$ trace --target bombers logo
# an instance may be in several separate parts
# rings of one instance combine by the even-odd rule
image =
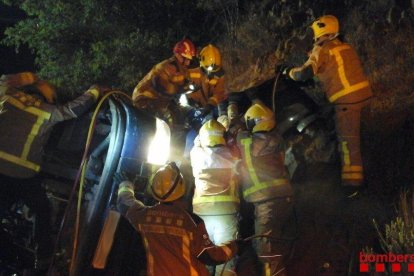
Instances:
[[[414,254],[395,254],[391,253],[383,254],[365,254],[364,252],[360,252],[359,257],[359,261],[360,263],[359,268],[359,272],[385,272],[387,264],[391,268],[391,272],[396,273],[404,271],[410,272],[414,272]]]

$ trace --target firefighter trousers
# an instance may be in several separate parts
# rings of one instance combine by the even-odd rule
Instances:
[[[339,151],[340,152],[342,169],[341,177],[343,186],[358,186],[362,185],[364,177],[364,173],[360,145],[360,135],[361,113],[364,108],[370,103],[369,99],[362,102],[351,104],[339,104],[335,105],[335,120]]]
[[[291,197],[284,197],[282,198],[276,198],[262,202],[254,203],[255,229],[255,235],[263,234],[271,230],[270,237],[272,238],[265,238],[255,239],[253,244],[259,259],[263,265],[263,275],[286,275],[284,260],[284,257],[289,253],[289,243],[283,240],[283,229],[293,212],[293,205]]]

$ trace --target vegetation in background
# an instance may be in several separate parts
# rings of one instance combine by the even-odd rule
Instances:
[[[35,53],[37,66],[42,76],[71,91],[78,91],[95,82],[105,82],[130,92],[134,86],[155,63],[170,56],[172,47],[176,41],[184,37],[191,38],[199,48],[209,43],[216,43],[222,51],[229,89],[233,91],[242,91],[272,78],[275,64],[283,62],[298,65],[306,61],[306,54],[312,46],[312,34],[309,27],[311,21],[323,14],[334,14],[340,19],[342,34],[358,49],[377,95],[387,94],[394,89],[396,94],[404,96],[412,95],[409,85],[402,85],[413,81],[413,75],[397,73],[414,71],[414,50],[406,40],[414,41],[413,9],[408,1],[383,0],[374,2],[349,0],[339,2],[334,0],[322,1],[300,0],[289,1],[217,0],[185,1],[128,1],[114,0],[110,1],[84,0],[67,1],[37,0],[0,0],[4,3],[20,7],[29,17],[6,30],[6,44],[17,48],[25,44]],[[377,105],[389,105],[391,100],[384,100]],[[397,68],[395,62],[405,64]]]
[[[6,4],[18,6],[27,14],[27,18],[6,30],[6,38],[4,42],[9,46],[19,47],[25,44],[34,52],[39,74],[44,78],[50,80],[59,87],[65,88],[72,93],[81,91],[93,83],[99,83],[103,82],[132,92],[132,88],[149,69],[156,63],[170,56],[172,47],[176,42],[184,37],[188,37],[198,44],[206,43],[212,38],[210,29],[214,27],[216,31],[220,32],[220,26],[214,23],[217,19],[214,14],[208,14],[194,2],[181,0],[175,1],[107,1],[85,0],[66,1],[36,0],[17,1],[1,0]]]
[[[414,251],[414,205],[413,198],[407,192],[401,193],[399,212],[398,216],[388,224],[385,225],[385,231],[383,232],[381,231],[374,221],[380,240],[380,244],[384,252],[391,252],[395,254],[412,254]]]
[[[388,223],[383,226],[378,224],[376,220],[373,220],[373,222],[379,238],[379,244],[381,252],[379,252],[371,247],[367,247],[363,250],[364,254],[375,254],[373,255],[393,253],[395,255],[401,255],[412,254],[414,251],[414,203],[412,193],[406,191],[401,193],[400,198],[398,212],[396,217]],[[388,263],[386,275],[392,275],[390,266]],[[406,262],[402,265],[406,267]],[[372,266],[371,271],[375,269]]]

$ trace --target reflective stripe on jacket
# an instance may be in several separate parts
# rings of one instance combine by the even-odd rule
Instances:
[[[0,127],[2,130],[0,137],[0,173],[10,177],[23,178],[29,178],[34,176],[41,168],[41,161],[44,147],[54,125],[61,121],[74,118],[88,110],[95,103],[95,97],[93,93],[86,93],[72,101],[60,106],[52,105],[48,104],[33,96],[10,88],[7,93],[9,96],[4,105],[6,112],[0,115]]]
[[[191,163],[195,180],[195,189],[193,199],[193,212],[199,215],[216,215],[233,214],[238,212],[239,208],[238,182],[234,172],[235,161],[229,148],[225,146],[211,148],[207,147],[203,147],[196,142],[190,153],[191,159]]]
[[[136,86],[133,92],[132,98],[135,106],[139,108],[152,108],[161,109],[165,108],[172,99],[174,95],[185,92],[184,87],[188,82],[188,70],[183,66],[177,63],[175,57],[172,57],[163,61],[154,66],[150,71]]]
[[[289,75],[296,80],[300,80],[300,72],[311,66],[314,74],[318,78],[329,101],[333,103],[354,103],[362,101],[372,96],[370,84],[364,72],[359,58],[355,50],[349,44],[341,42],[339,39],[326,40],[319,45],[315,45],[307,61],[302,67],[294,68],[290,71]]]
[[[191,81],[197,86],[201,88],[193,93],[188,94],[188,98],[192,101],[199,107],[204,107],[209,104],[216,106],[227,99],[227,95],[225,92],[225,82],[224,71],[220,71],[216,73],[209,77],[201,68],[189,69],[189,74]]]
[[[200,217],[185,210],[173,204],[161,204],[151,207],[146,207],[141,202],[136,200],[132,191],[120,192],[118,198],[118,208],[125,209],[121,206],[129,206],[126,215],[132,224],[141,234],[146,248],[147,260],[147,275],[151,276],[166,275],[209,275],[204,263],[217,264],[223,263],[231,259],[237,253],[237,245],[233,242],[218,246],[214,245],[210,240],[203,221]]]
[[[246,201],[251,202],[258,202],[278,197],[284,197],[291,196],[293,192],[288,178],[288,174],[284,164],[284,154],[281,147],[281,137],[274,131],[266,133],[255,133],[252,135],[246,131],[238,132],[237,140],[237,144],[241,153],[244,167],[241,172],[243,179],[242,185],[243,191],[243,195]]]

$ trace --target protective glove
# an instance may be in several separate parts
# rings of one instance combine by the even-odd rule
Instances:
[[[239,117],[239,113],[238,106],[236,103],[230,102],[227,108],[227,112],[229,120],[231,121],[236,118]]]
[[[87,93],[91,93],[94,97],[97,100],[102,97],[109,92],[113,90],[110,87],[102,86],[95,84],[90,87],[89,88],[86,92]]]

